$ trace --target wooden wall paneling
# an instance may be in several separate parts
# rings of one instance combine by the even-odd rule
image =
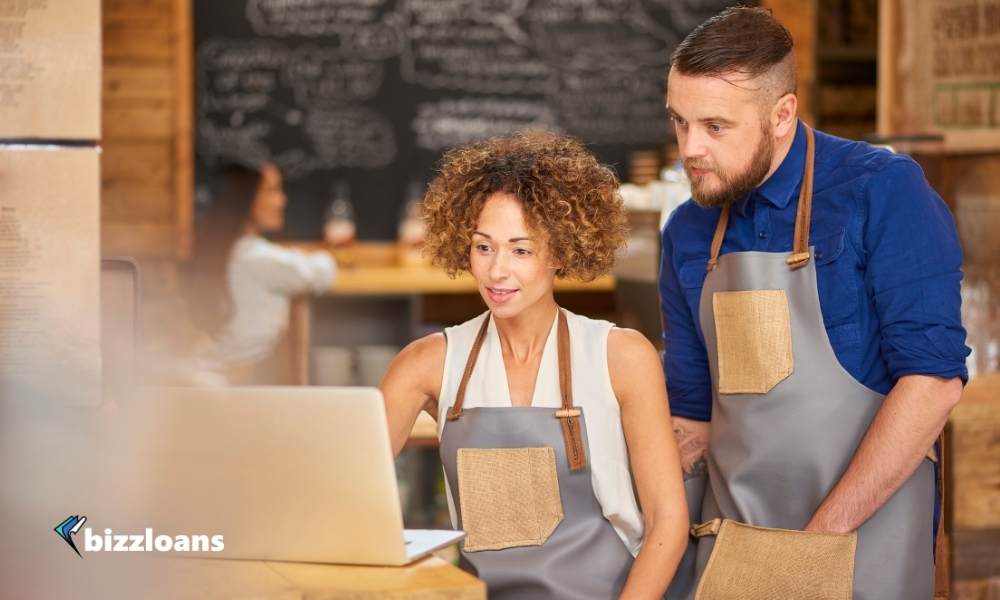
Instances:
[[[175,49],[171,42],[171,21],[162,17],[168,12],[151,8],[146,11],[144,16],[121,16],[117,13],[105,12],[103,20],[104,30],[104,57],[131,61],[154,60],[171,63]]]
[[[176,0],[104,0],[102,7],[105,13],[123,17],[127,16],[142,17],[147,15],[152,11],[157,12],[168,12],[172,4]]]
[[[171,224],[140,222],[102,224],[102,250],[105,255],[114,255],[116,250],[120,251],[119,255],[147,258],[155,257],[162,252],[163,248],[170,247],[176,242],[176,230]]]
[[[169,187],[173,174],[171,166],[173,147],[169,141],[137,141],[117,143],[104,149],[102,169],[102,185],[111,186],[127,182],[152,184],[164,188]]]
[[[164,64],[149,62],[125,64],[114,64],[106,66],[104,70],[103,91],[103,97],[113,101],[124,100],[160,100],[169,101],[173,99],[175,94],[174,81],[168,68]]]
[[[761,6],[772,9],[773,14],[789,31],[793,37],[798,77],[799,116],[808,123],[815,124],[815,93],[817,69],[816,70],[818,0],[761,0]]]
[[[142,222],[170,221],[173,217],[174,211],[174,198],[169,189],[165,189],[161,186],[145,186],[140,184],[114,186],[105,189],[102,196],[103,209],[111,213],[116,220]]]
[[[192,123],[193,83],[190,0],[104,0],[104,67],[102,189],[103,251],[105,255],[122,254],[145,258],[184,259],[190,254],[193,189]]]
[[[103,136],[105,141],[114,140],[170,140],[173,136],[173,120],[174,108],[171,102],[160,100],[138,100],[116,101],[107,101],[103,113],[105,120]]]

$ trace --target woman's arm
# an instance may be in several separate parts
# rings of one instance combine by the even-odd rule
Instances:
[[[234,254],[232,260],[245,262],[254,275],[267,288],[279,293],[290,296],[308,293],[318,294],[329,291],[336,275],[336,263],[332,255],[326,251],[303,252],[293,248],[288,248],[268,241],[259,240],[240,248],[241,254]]]
[[[629,574],[621,598],[662,598],[687,544],[689,523],[678,450],[672,431],[665,384],[658,353],[646,338],[634,330],[616,328],[610,332],[608,343],[608,362],[613,388],[621,408],[622,422],[645,528],[643,544]]]
[[[394,358],[379,387],[384,397],[390,435],[394,456],[399,454],[406,442],[420,411],[425,409],[436,420],[436,408],[444,367],[446,343],[443,333],[436,333],[419,339],[409,344]]]

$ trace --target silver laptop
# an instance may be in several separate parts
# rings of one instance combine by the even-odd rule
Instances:
[[[206,557],[378,565],[404,565],[465,537],[461,530],[404,530],[382,394],[375,388],[325,387],[233,387],[225,388],[142,388],[137,397],[122,409],[116,433],[109,438],[115,486],[107,492],[119,501],[93,525],[136,534],[150,526],[156,535],[224,535],[224,551],[183,553]]]

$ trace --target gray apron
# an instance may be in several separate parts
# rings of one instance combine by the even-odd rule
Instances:
[[[594,494],[588,462],[586,429],[582,409],[572,404],[568,324],[560,308],[558,327],[559,372],[562,404],[560,409],[533,407],[483,407],[462,409],[466,388],[487,331],[490,315],[485,319],[471,351],[455,401],[448,414],[440,440],[440,454],[457,513],[459,527],[469,534],[462,546],[462,564],[486,582],[491,600],[524,600],[565,598],[605,600],[619,597],[634,558],[604,516]],[[562,514],[555,529],[526,542],[524,533],[504,531],[553,512]],[[473,465],[491,465],[477,470],[463,470],[462,458],[470,459]],[[518,522],[504,526],[509,515],[518,516]],[[544,469],[550,468],[555,477],[545,480]],[[526,451],[534,451],[532,460],[522,460]],[[540,493],[547,480],[551,493]],[[492,549],[468,550],[471,544]],[[540,467],[538,457],[549,456]],[[506,477],[513,471],[517,477]]]
[[[859,383],[841,366],[829,342],[819,301],[813,248],[808,246],[815,136],[807,127],[807,157],[798,206],[792,253],[736,252],[719,257],[730,209],[724,208],[714,237],[699,309],[713,385],[711,439],[706,459],[709,483],[701,508],[701,522],[721,517],[757,526],[801,530],[843,474],[885,397]],[[883,507],[859,528],[854,565],[853,596],[855,600],[922,600],[933,596],[932,524],[935,488],[934,464],[926,459]],[[704,571],[716,538],[706,536],[697,541],[696,580]],[[693,596],[690,574],[679,573],[678,588]]]

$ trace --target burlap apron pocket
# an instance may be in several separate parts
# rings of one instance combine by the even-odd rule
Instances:
[[[718,350],[718,392],[725,394],[766,393],[793,372],[792,342],[788,302],[785,290],[751,290],[753,291],[714,292],[712,300]]]
[[[852,594],[857,533],[831,534],[757,527],[726,519],[707,523],[691,530],[696,537],[718,533],[715,543],[696,592],[695,600],[851,600]]]
[[[463,547],[466,552],[502,549],[523,546],[542,545],[550,536],[564,517],[560,494],[554,449],[550,447],[535,448],[497,448],[493,449],[461,448],[457,450],[457,470],[459,489],[459,500],[463,529],[467,532]]]

